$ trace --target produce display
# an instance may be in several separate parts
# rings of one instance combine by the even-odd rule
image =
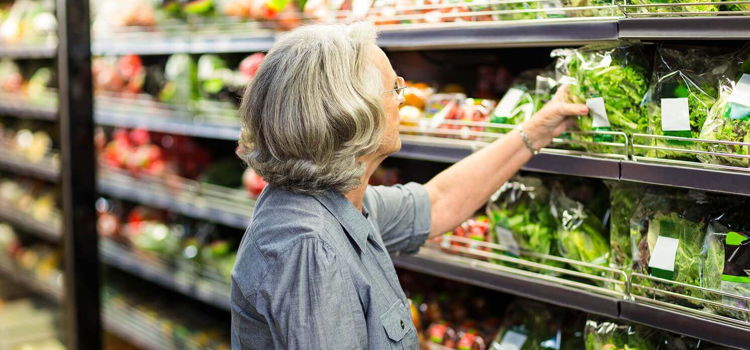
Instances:
[[[580,349],[582,344],[582,338],[576,337],[574,329],[581,329],[580,320],[576,320],[563,309],[526,300],[519,299],[508,307],[503,317],[502,324],[491,344],[490,349],[544,350],[551,349],[557,350],[564,349]]]
[[[30,219],[56,227],[59,227],[61,218],[58,209],[58,192],[56,188],[52,187],[48,184],[26,178],[19,178],[7,177],[0,174],[0,210],[4,209],[25,215]]]
[[[0,278],[0,334],[4,334],[0,339],[0,349],[7,350],[66,350],[61,341],[60,327],[60,312],[59,308],[39,298],[11,283]]]
[[[138,336],[151,343],[163,348],[176,348],[190,350],[196,349],[215,350],[230,350],[227,319],[222,319],[210,313],[199,313],[191,304],[154,291],[150,293],[143,291],[150,289],[135,281],[121,278],[109,278],[103,290],[103,312],[106,317],[119,324],[137,331]]]
[[[56,102],[57,97],[54,91],[57,83],[52,69],[45,65],[39,63],[25,64],[20,67],[16,61],[5,58],[0,60],[0,96],[11,101],[20,100],[26,103],[37,106],[53,106]]]
[[[57,21],[54,12],[54,1],[50,0],[16,0],[10,4],[6,3],[0,4],[0,44],[6,45],[31,44],[47,44],[54,40],[57,28]]]
[[[155,264],[165,264],[186,280],[206,279],[206,283],[215,283],[224,286],[228,285],[237,250],[236,238],[241,237],[238,232],[214,225],[176,216],[167,212],[143,206],[132,206],[116,201],[100,198],[97,202],[98,219],[97,226],[100,235],[118,244],[130,247],[134,251],[159,260]]]
[[[52,132],[50,128],[15,119],[7,118],[0,118],[0,153],[6,153],[10,155],[22,158],[31,163],[38,163],[48,157],[54,159],[58,158],[51,153],[53,145]]]
[[[24,241],[19,235],[10,225],[0,222],[0,265],[12,270],[16,270],[21,274],[32,276],[43,284],[58,289],[62,288],[61,255],[59,250],[52,247],[50,245]]]
[[[202,55],[196,60],[188,54],[176,54],[169,56],[165,62],[145,63],[139,55],[127,55],[119,57],[108,56],[95,58],[92,63],[95,90],[97,94],[106,96],[132,99],[137,98],[140,103],[157,107],[156,103],[162,103],[180,111],[188,111],[209,118],[225,117],[236,118],[240,100],[244,90],[255,75],[265,56],[265,53],[255,53],[235,63],[232,56],[227,57],[211,54]]]

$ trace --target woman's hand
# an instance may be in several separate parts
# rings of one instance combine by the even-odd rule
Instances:
[[[569,103],[568,85],[562,85],[552,99],[548,102],[529,120],[524,123],[523,130],[528,136],[534,148],[539,149],[544,147],[551,143],[553,138],[558,136],[571,126],[575,125],[575,116],[589,114],[588,108],[582,104]]]

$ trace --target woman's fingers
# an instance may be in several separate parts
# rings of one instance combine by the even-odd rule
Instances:
[[[557,107],[557,113],[562,116],[572,116],[585,115],[589,113],[589,110],[587,106],[583,104],[576,104],[570,103],[560,102]]]
[[[555,100],[561,101],[562,102],[566,102],[568,101],[569,91],[569,85],[565,84],[566,85],[561,85],[556,92],[553,98]]]

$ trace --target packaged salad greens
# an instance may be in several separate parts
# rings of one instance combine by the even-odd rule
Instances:
[[[709,308],[719,313],[747,321],[750,321],[750,301],[741,297],[750,298],[750,234],[748,225],[738,224],[744,221],[739,213],[733,216],[729,215],[720,217],[709,223],[704,249],[707,258],[703,260],[703,287],[720,290],[740,297],[733,297],[729,295],[720,295],[716,293],[706,293],[706,299],[721,302],[724,306],[709,304]]]
[[[517,125],[531,118],[535,112],[539,110],[543,104],[541,99],[537,98],[536,83],[537,75],[543,73],[539,70],[529,70],[521,73],[506,92],[498,103],[491,116],[489,121],[493,123]],[[507,132],[507,130],[503,131],[497,129],[496,132]]]
[[[571,199],[563,190],[562,185],[556,184],[552,192],[551,211],[557,222],[557,230],[556,235],[558,251],[561,256],[570,259],[607,267],[609,258],[609,247],[605,227],[600,219],[581,202]],[[604,275],[605,271],[590,267],[579,265],[572,265],[576,270],[593,275]]]
[[[564,311],[558,308],[527,300],[519,299],[508,307],[503,318],[503,322],[489,349],[496,350],[512,349],[517,350],[559,350],[562,346],[562,322]]]
[[[648,87],[650,64],[641,44],[628,42],[615,44],[596,44],[577,49],[560,49],[552,51],[551,56],[557,59],[556,64],[557,79],[561,84],[571,84],[570,92],[577,102],[586,103],[592,111],[590,115],[579,117],[579,126],[582,131],[592,131],[596,130],[634,132],[645,130],[648,124],[647,119],[642,115],[640,106]]]
[[[719,81],[719,97],[710,110],[700,133],[700,138],[708,140],[718,140],[749,143],[750,139],[749,133],[750,129],[750,51],[746,48],[731,56],[733,57],[728,61],[731,66],[726,71]],[[748,147],[744,145],[718,144],[707,143],[705,147],[710,151],[723,154],[700,155],[699,159],[703,162],[708,163],[746,167],[750,166],[750,158],[734,157],[730,155],[749,156]]]
[[[505,184],[492,197],[487,206],[487,214],[490,219],[490,231],[491,241],[507,247],[511,255],[519,256],[521,251],[556,255],[555,238],[557,224],[550,210],[549,191],[540,177],[523,177],[519,176]]]
[[[645,327],[640,327],[603,319],[595,318],[589,318],[586,322],[584,330],[585,342],[585,350],[648,350],[657,349],[658,347],[654,338],[658,335],[659,331]]]
[[[712,59],[707,49],[689,48],[673,48],[662,45],[657,48],[651,84],[644,102],[644,112],[650,121],[648,129],[649,134],[690,138],[698,138],[705,121],[718,96],[717,85],[717,77],[714,71],[705,68],[716,66],[717,59]],[[691,160],[697,159],[695,154],[683,151],[679,149],[695,149],[702,146],[687,140],[666,140],[656,139],[648,143],[678,150],[662,151],[652,151],[651,156]],[[719,60],[726,59],[720,56]]]
[[[612,181],[614,182],[606,182],[610,190],[611,213],[610,218],[610,266],[623,270],[630,270],[632,267],[633,245],[630,238],[630,220],[636,207],[638,206],[642,197],[644,185],[638,184]]]
[[[705,224],[711,213],[711,202],[703,192],[691,192],[678,194],[659,189],[651,189],[643,195],[630,220],[630,238],[634,247],[632,259],[634,263],[633,272],[696,286],[702,286],[702,262],[705,257],[703,247],[706,234]],[[699,289],[675,285],[671,283],[638,277],[634,277],[633,283],[662,290],[700,298],[704,295]],[[666,300],[692,307],[700,306],[685,299],[674,297]],[[650,291],[634,285],[631,293],[639,295],[649,295]],[[653,297],[665,298],[661,293]]]

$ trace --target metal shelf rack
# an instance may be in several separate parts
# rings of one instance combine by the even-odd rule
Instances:
[[[55,57],[56,53],[56,45],[52,44],[32,44],[28,45],[20,44],[12,44],[8,45],[4,44],[0,46],[0,58],[27,59],[50,59]]]
[[[2,149],[0,149],[0,169],[23,175],[25,175],[37,178],[51,182],[57,182],[59,179],[59,161],[58,161],[52,157],[46,157],[42,160],[38,162],[32,162],[25,158]]]
[[[42,222],[35,219],[26,214],[6,205],[0,204],[0,221],[3,221],[26,232],[51,242],[56,243],[60,241],[62,235],[59,223],[53,222]]]

